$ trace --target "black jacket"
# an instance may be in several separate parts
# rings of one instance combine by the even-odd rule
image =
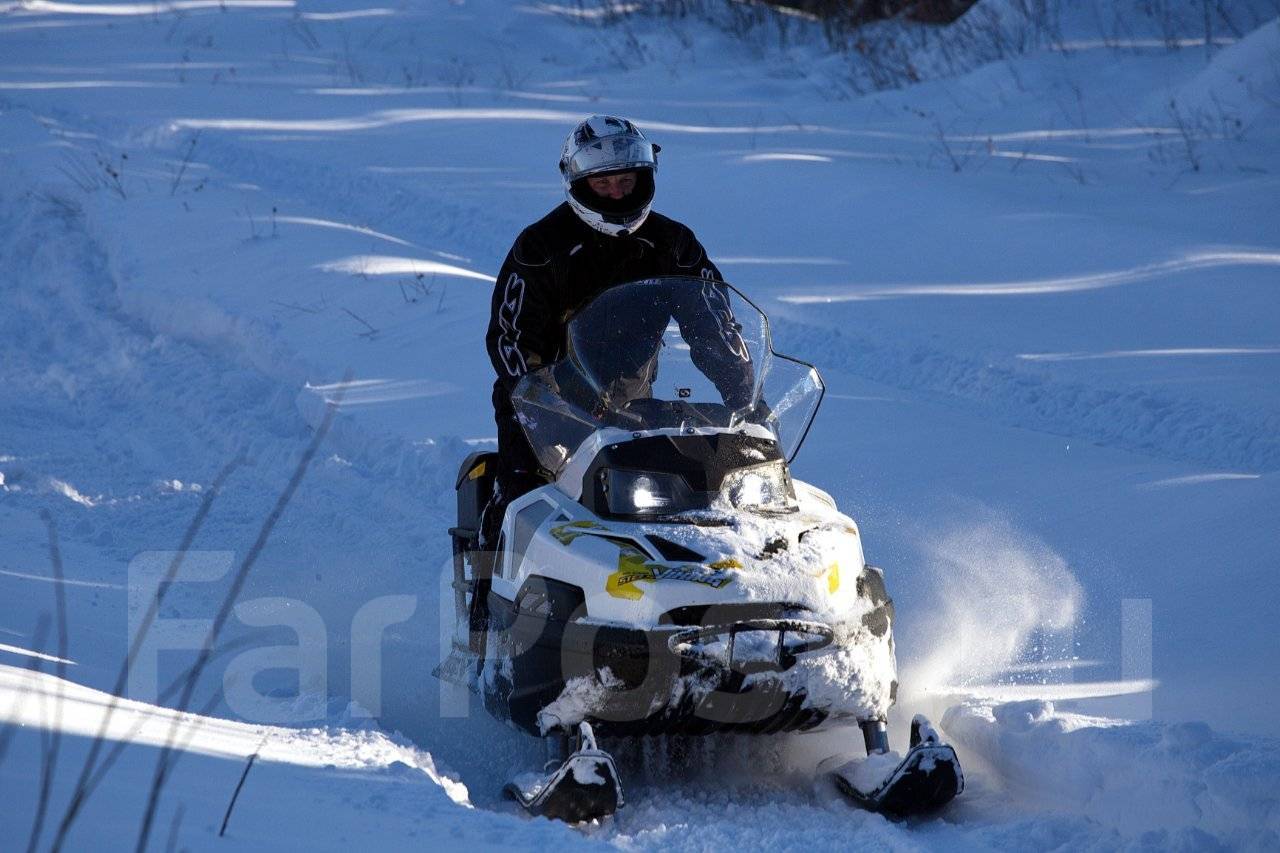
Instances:
[[[522,375],[561,358],[565,344],[565,327],[572,315],[600,292],[615,284],[666,275],[684,275],[722,281],[720,274],[688,226],[652,211],[639,229],[627,237],[610,237],[586,225],[565,201],[519,235],[504,262],[494,288],[486,345],[497,375],[493,396],[503,467],[510,471],[535,472],[538,466],[515,419],[510,394]]]

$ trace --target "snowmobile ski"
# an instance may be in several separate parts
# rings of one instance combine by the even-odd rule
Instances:
[[[517,779],[506,786],[506,793],[518,802],[530,814],[575,824],[598,819],[612,814],[624,804],[618,774],[612,757],[597,747],[592,729],[587,722],[579,724],[578,748],[555,770],[543,776]]]
[[[942,742],[926,718],[918,714],[912,722],[910,746],[905,756],[894,766],[891,761],[897,755],[890,752],[877,752],[846,764],[833,772],[837,788],[855,804],[866,809],[897,817],[903,817],[935,810],[943,806],[964,790],[964,776],[954,749]]]
[[[439,680],[467,689],[472,692],[478,692],[476,681],[476,675],[478,668],[478,657],[466,650],[454,648],[445,660],[432,670],[432,675]]]

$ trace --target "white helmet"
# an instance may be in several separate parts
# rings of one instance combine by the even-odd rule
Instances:
[[[613,116],[594,115],[579,123],[565,141],[559,164],[568,201],[577,215],[592,228],[611,236],[622,236],[637,230],[648,216],[655,190],[654,179],[660,147],[649,142],[635,125],[627,119]],[[598,196],[587,184],[586,178],[621,171],[636,171],[638,180],[635,189],[623,199],[611,199]]]

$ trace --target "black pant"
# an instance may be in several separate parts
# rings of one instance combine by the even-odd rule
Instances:
[[[503,471],[500,458],[498,475],[495,483],[494,492],[484,510],[481,526],[480,546],[483,550],[496,551],[499,537],[507,506],[516,499],[534,489],[546,484],[548,480],[540,475],[519,471]]]
[[[494,389],[495,416],[498,435],[498,455],[496,476],[493,493],[484,511],[481,526],[480,548],[495,553],[506,509],[510,502],[547,482],[547,478],[541,474],[536,456],[517,420],[510,402],[509,393],[499,381]]]

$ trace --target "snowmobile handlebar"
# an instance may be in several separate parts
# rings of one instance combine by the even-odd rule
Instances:
[[[723,657],[709,650],[707,640],[727,636],[724,659],[730,667],[747,674],[763,671],[783,672],[793,666],[798,655],[824,648],[834,641],[834,630],[828,625],[813,621],[794,619],[752,619],[732,623],[690,627],[676,632],[668,637],[668,649],[674,654],[701,662],[709,658]],[[735,648],[737,635],[749,632],[778,632],[775,660],[754,657],[735,666]],[[787,637],[789,633],[795,635],[807,635],[807,639],[788,644]]]

